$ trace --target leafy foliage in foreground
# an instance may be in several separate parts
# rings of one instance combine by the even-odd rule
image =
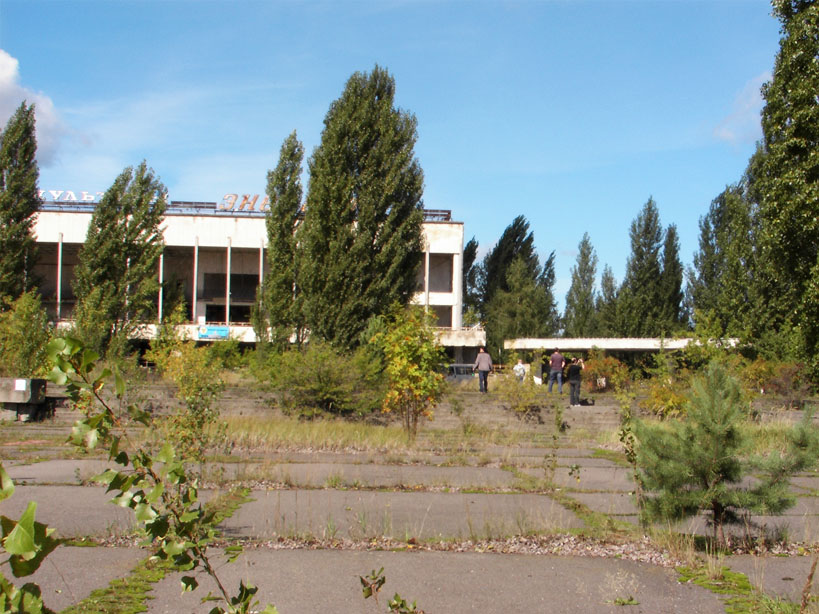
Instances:
[[[0,542],[5,553],[9,555],[8,562],[14,577],[26,577],[35,572],[48,555],[59,545],[60,541],[52,537],[53,529],[35,521],[37,502],[29,502],[25,511],[18,521],[0,515]],[[18,588],[12,584],[0,572],[0,612],[22,612],[35,614],[52,612],[43,603],[40,587],[32,583],[27,583]],[[0,501],[12,496],[16,488],[0,462]]]
[[[230,595],[221,582],[207,550],[218,534],[216,527],[223,517],[220,510],[202,505],[198,497],[198,483],[178,457],[172,445],[166,443],[157,454],[134,446],[127,436],[126,424],[128,419],[149,426],[152,420],[151,415],[135,406],[129,406],[124,413],[116,412],[101,396],[102,389],[112,374],[106,369],[95,376],[98,354],[75,339],[65,338],[52,341],[48,349],[54,368],[51,374],[52,381],[65,386],[68,396],[76,402],[83,393],[91,395],[95,402],[85,417],[74,425],[70,439],[73,444],[88,449],[106,446],[110,457],[120,468],[107,470],[95,478],[114,493],[113,503],[133,509],[136,518],[143,526],[153,549],[153,558],[168,562],[185,571],[202,570],[216,583],[217,595],[209,594],[202,600],[219,602],[209,614],[247,614],[255,608],[256,587],[240,582],[236,595]],[[2,547],[10,555],[10,565],[15,578],[30,575],[59,543],[51,537],[52,530],[34,520],[36,504],[32,502],[18,522],[2,517]],[[8,611],[37,614],[50,611],[43,605],[40,588],[32,583],[17,589],[0,574],[0,604]],[[0,500],[12,496],[14,485],[0,465]],[[199,584],[192,574],[182,577],[182,590],[193,591]],[[116,396],[121,399],[125,392],[124,380],[114,373]],[[229,562],[235,561],[241,552],[241,547],[233,546],[226,549]],[[275,614],[276,609],[269,605],[262,611],[266,614]]]

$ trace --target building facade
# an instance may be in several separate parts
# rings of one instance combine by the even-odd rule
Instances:
[[[250,321],[251,309],[255,301],[257,287],[262,283],[267,268],[265,211],[266,198],[257,209],[258,197],[227,194],[220,203],[172,201],[167,208],[163,226],[165,246],[157,272],[161,289],[157,297],[157,310],[159,322],[166,314],[165,305],[182,296],[187,306],[191,338],[202,340],[232,337],[252,344],[256,339]],[[452,221],[450,211],[426,210],[423,226],[425,256],[417,277],[417,291],[412,302],[425,306],[435,314],[441,342],[450,349],[455,361],[471,355],[474,348],[486,342],[483,330],[462,328],[462,275],[463,223]],[[34,273],[39,277],[43,303],[55,323],[70,323],[75,302],[72,285],[75,270],[98,194],[64,191],[42,191],[44,202],[34,227],[40,254]],[[148,326],[145,335],[152,336],[155,327]]]

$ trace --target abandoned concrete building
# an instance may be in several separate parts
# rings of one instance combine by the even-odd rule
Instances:
[[[249,322],[257,286],[262,282],[267,265],[266,255],[265,201],[257,208],[258,195],[227,194],[218,202],[170,201],[163,224],[165,247],[157,273],[161,285],[173,287],[183,296],[190,310],[187,326],[189,338],[200,340],[235,338],[244,343],[256,343],[255,333]],[[426,210],[423,231],[425,254],[413,302],[425,306],[436,315],[439,338],[456,362],[468,361],[478,347],[486,342],[482,329],[462,327],[462,281],[463,223],[453,221],[448,210]],[[75,267],[99,193],[48,190],[40,192],[44,202],[34,228],[40,252],[36,270],[44,303],[52,319],[58,324],[70,322],[75,301],[72,284]],[[158,320],[163,321],[165,298],[161,289],[157,297]],[[149,338],[155,331],[155,326],[147,326],[145,333]]]

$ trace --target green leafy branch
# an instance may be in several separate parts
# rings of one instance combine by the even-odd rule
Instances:
[[[48,354],[54,366],[49,379],[64,386],[70,399],[77,402],[82,394],[90,394],[96,402],[85,417],[73,425],[70,442],[89,450],[101,445],[108,446],[109,459],[119,465],[119,469],[112,468],[93,478],[115,494],[112,503],[133,509],[136,518],[144,527],[157,559],[170,561],[182,571],[191,571],[200,568],[212,578],[218,589],[218,595],[209,594],[202,600],[221,602],[209,614],[247,614],[255,604],[254,596],[258,588],[240,583],[237,595],[230,596],[217,574],[208,554],[208,549],[217,536],[218,512],[201,505],[198,496],[198,480],[191,475],[171,444],[166,443],[156,454],[135,445],[129,440],[124,420],[125,416],[146,426],[152,425],[152,416],[135,405],[128,405],[124,415],[117,413],[101,394],[107,380],[114,376],[116,398],[121,400],[125,392],[125,382],[119,373],[104,369],[94,376],[99,355],[75,338],[54,339],[48,346]],[[199,582],[191,575],[185,575],[181,580],[183,591],[191,591],[197,588]],[[241,546],[232,546],[225,550],[229,562],[234,562],[241,552]],[[262,613],[274,614],[277,610],[269,604]]]

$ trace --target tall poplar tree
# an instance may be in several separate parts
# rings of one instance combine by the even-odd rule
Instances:
[[[618,318],[617,302],[618,296],[618,289],[617,282],[610,267],[605,264],[601,277],[601,290],[596,302],[595,325],[594,336],[609,337],[618,336],[622,333]]]
[[[746,330],[752,299],[754,246],[752,205],[742,183],[729,186],[713,200],[707,214],[700,219],[699,250],[695,252],[693,273],[690,278],[690,287],[696,319],[697,314],[716,324],[727,336],[740,336]]]
[[[417,122],[414,115],[395,107],[395,80],[387,71],[376,65],[370,73],[357,72],[350,77],[340,98],[333,102],[325,118],[321,141],[309,161],[310,179],[305,218],[297,236],[303,253],[299,273],[307,323],[312,335],[317,335],[342,348],[355,346],[370,317],[386,313],[393,303],[408,304],[415,289],[417,271],[422,262],[423,172],[413,150],[417,137]]]
[[[518,257],[508,266],[506,285],[508,290],[498,289],[487,307],[487,315],[489,323],[487,333],[487,340],[490,351],[500,359],[504,340],[522,337],[544,337],[555,333],[554,326],[549,317],[550,310],[553,306],[549,290],[532,276],[523,257]]]
[[[295,131],[286,138],[281,147],[279,161],[276,168],[268,173],[267,194],[270,204],[266,219],[266,225],[268,245],[267,252],[268,271],[264,278],[262,300],[264,316],[262,325],[270,327],[272,343],[281,346],[295,333],[298,341],[302,339],[304,331],[303,317],[301,307],[300,290],[297,286],[297,246],[295,233],[302,203],[301,173],[304,150]]]
[[[772,78],[762,89],[765,105],[762,112],[763,146],[755,172],[753,188],[759,200],[759,253],[756,284],[760,304],[765,309],[754,320],[758,334],[773,333],[775,339],[786,339],[793,331],[803,344],[802,353],[813,361],[819,347],[813,346],[809,339],[819,337],[819,331],[810,332],[819,325],[810,315],[817,307],[806,303],[813,295],[811,289],[818,281],[815,276],[819,269],[819,147],[819,48],[819,4],[809,0],[774,0],[774,14],[781,22],[781,38]]]
[[[36,261],[37,251],[33,231],[36,215],[41,203],[38,192],[39,169],[36,162],[35,107],[23,102],[9,120],[0,136],[0,296],[15,299],[36,286],[32,271]]]
[[[663,244],[661,282],[661,308],[660,321],[667,334],[684,328],[683,302],[684,294],[682,286],[683,280],[683,267],[679,257],[679,240],[676,226],[672,224],[667,227]]]
[[[578,253],[577,260],[571,271],[571,285],[566,297],[565,311],[563,321],[565,337],[588,337],[593,335],[596,327],[595,320],[595,313],[596,297],[595,284],[597,268],[597,258],[588,233],[584,234],[578,246]]]
[[[479,264],[476,263],[477,253],[479,245],[474,236],[464,245],[462,264],[463,280],[462,292],[464,308],[478,311],[480,299],[477,286],[478,280]]]
[[[159,287],[158,265],[164,242],[160,226],[165,212],[167,200],[165,188],[143,161],[139,166],[126,168],[105,193],[92,214],[85,242],[80,251],[73,286],[77,302],[74,315],[78,335],[90,346],[105,355],[115,341],[117,350],[121,350],[135,328],[154,316]]]
[[[557,307],[557,302],[554,292],[554,286],[556,281],[555,264],[555,253],[553,250],[546,259],[541,268],[538,278],[538,285],[544,289],[547,298],[545,315],[544,319],[546,324],[545,329],[547,335],[556,335],[561,327],[561,319]]]
[[[662,295],[661,275],[662,269],[660,250],[662,246],[663,236],[658,210],[654,199],[650,197],[630,227],[631,253],[627,262],[625,277],[618,298],[618,312],[622,314],[622,334],[632,337],[651,337],[661,333]]]
[[[507,274],[509,266],[518,258],[522,258],[532,277],[537,277],[540,273],[538,256],[535,250],[533,233],[529,229],[529,223],[524,216],[520,215],[505,229],[494,248],[488,252],[481,264],[478,283],[482,307],[487,306],[498,289],[509,291]]]
[[[557,333],[559,326],[559,317],[553,291],[555,281],[554,252],[541,264],[534,246],[534,236],[525,217],[521,215],[515,218],[502,234],[496,245],[484,258],[480,266],[478,283],[481,311],[486,320],[488,344],[497,359],[504,340],[516,337],[538,337]],[[513,262],[516,268],[512,272]]]

